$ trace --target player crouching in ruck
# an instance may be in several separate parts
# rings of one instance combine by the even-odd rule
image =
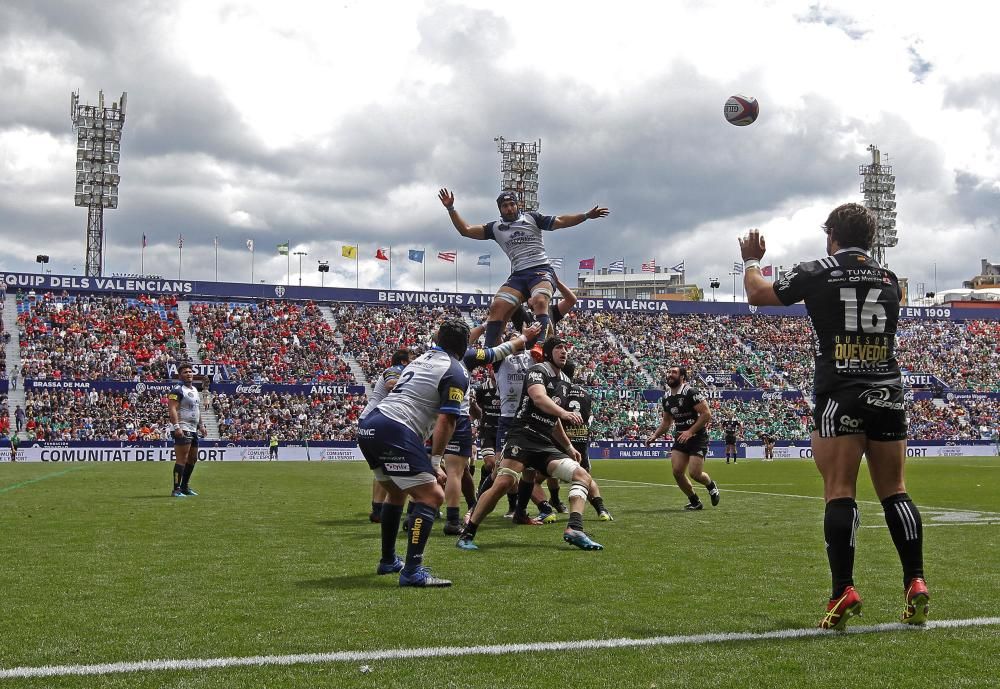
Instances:
[[[499,499],[515,485],[526,468],[532,468],[571,484],[569,494],[570,518],[563,537],[566,542],[584,550],[602,550],[603,546],[593,541],[583,530],[583,514],[592,481],[590,474],[577,463],[581,456],[572,446],[561,423],[581,424],[580,413],[564,410],[560,405],[570,394],[570,380],[561,372],[567,361],[566,341],[554,337],[546,340],[543,346],[543,363],[532,366],[524,376],[524,392],[505,443],[503,453],[494,484],[481,496],[457,543],[460,549],[477,550],[474,540],[480,522],[493,510]]]

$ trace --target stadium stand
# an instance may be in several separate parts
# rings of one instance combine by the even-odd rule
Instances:
[[[285,301],[266,300],[258,303],[232,302],[195,302],[191,304],[188,326],[199,343],[199,357],[203,363],[226,365],[232,379],[258,382],[303,384],[325,382],[353,382],[353,377],[348,364],[339,356],[341,349],[333,330],[323,317],[320,307],[312,302],[301,304]]]
[[[177,315],[176,298],[172,296],[151,297],[144,295],[133,297],[98,295],[75,295],[44,292],[39,294],[18,292],[16,299],[23,378],[36,379],[79,380],[123,380],[152,381],[166,379],[168,363],[186,356],[182,326]]]
[[[219,394],[213,396],[212,405],[218,418],[221,438],[228,440],[268,440],[272,433],[276,433],[280,440],[353,440],[356,436],[358,418],[366,403],[365,395],[306,395],[272,392],[259,394]]]
[[[71,390],[51,390],[46,389],[25,392],[26,435],[30,439],[53,441],[119,440],[123,441],[164,440],[168,438],[166,427],[166,393]]]

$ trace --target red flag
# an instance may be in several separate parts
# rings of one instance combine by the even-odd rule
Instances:
[[[389,259],[386,253],[386,249],[378,248],[375,257],[376,259],[381,260],[388,261]]]
[[[447,262],[455,262],[457,258],[457,251],[450,251],[448,252],[439,252],[438,258]]]
[[[762,276],[768,277],[772,277],[773,271],[773,265],[769,265],[762,268],[761,272]]]
[[[594,270],[595,268],[596,257],[580,260],[579,265],[579,270]]]
[[[648,263],[641,263],[641,270],[644,272],[655,272],[656,265],[655,263],[655,259],[651,259]]]

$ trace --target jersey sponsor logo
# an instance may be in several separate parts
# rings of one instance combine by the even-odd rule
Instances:
[[[520,454],[521,449],[520,446],[512,445],[508,450],[508,452],[511,456],[516,457]]]
[[[168,394],[168,399],[174,401],[178,401],[181,397],[176,393],[172,393],[174,392]]]
[[[863,392],[858,396],[866,405],[874,407],[899,411],[905,409],[905,402],[895,402],[891,400],[892,394],[886,387],[878,387]]]
[[[677,407],[671,407],[670,410],[671,415],[676,415],[679,413],[680,409]]]
[[[463,402],[465,393],[461,388],[454,387],[449,387],[448,397],[450,401],[459,402]]]
[[[409,463],[403,462],[393,462],[389,463],[385,463],[384,466],[385,470],[391,472],[401,472],[410,471],[410,467]]]
[[[483,349],[478,349],[476,355],[476,360],[481,361],[485,361],[487,354],[487,352]]]
[[[361,437],[375,437],[375,429],[358,428],[358,435]]]
[[[862,425],[862,420],[860,419],[853,418],[847,415],[844,415],[839,418],[840,427],[837,431],[842,432],[850,432],[857,431]]]

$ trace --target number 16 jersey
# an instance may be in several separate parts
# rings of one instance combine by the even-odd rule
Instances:
[[[817,395],[857,385],[902,385],[901,376],[895,354],[895,340],[901,295],[897,277],[893,272],[880,266],[865,252],[855,247],[839,250],[835,255],[799,264],[774,284],[775,294],[786,306],[803,300],[814,328],[815,391]]]

